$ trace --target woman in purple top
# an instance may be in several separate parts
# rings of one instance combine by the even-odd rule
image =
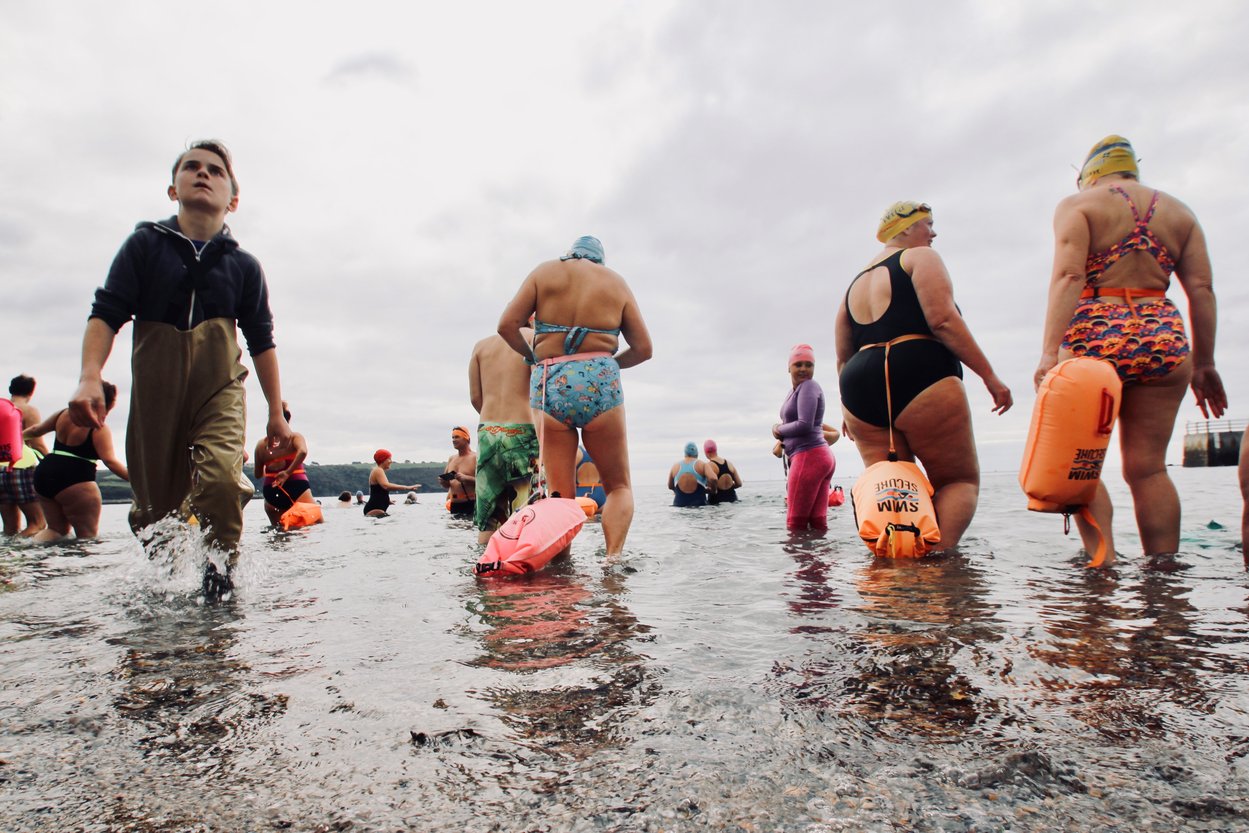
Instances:
[[[779,412],[782,422],[773,426],[773,436],[782,441],[788,462],[787,492],[788,496],[787,528],[793,532],[809,529],[826,531],[829,487],[835,464],[822,430],[825,400],[821,387],[814,380],[814,351],[808,344],[799,344],[791,348],[789,367],[793,388]]]

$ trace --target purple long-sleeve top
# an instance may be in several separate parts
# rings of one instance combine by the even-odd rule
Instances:
[[[780,415],[782,422],[778,428],[778,432],[782,438],[786,454],[791,457],[799,452],[826,445],[822,428],[825,405],[825,401],[822,389],[813,379],[808,379],[793,389],[781,408]]]

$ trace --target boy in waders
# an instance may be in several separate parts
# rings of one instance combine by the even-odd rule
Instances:
[[[219,599],[232,591],[229,569],[236,556],[243,523],[240,482],[244,460],[245,418],[244,381],[249,371],[243,366],[235,326],[242,330],[268,406],[267,441],[290,442],[291,430],[282,413],[280,379],[267,286],[259,261],[239,247],[225,224],[226,214],[238,207],[238,186],[227,149],[217,141],[196,141],[176,159],[167,196],[178,203],[178,215],[159,222],[140,222],[115,257],[105,284],[96,291],[83,342],[80,385],[69,404],[72,419],[85,428],[102,426],[105,410],[100,376],[119,329],[133,318],[132,391],[125,445],[134,497],[129,519],[135,533],[178,510],[186,499],[199,520],[211,553],[205,569],[203,588],[206,599]],[[139,535],[146,545],[153,535]]]

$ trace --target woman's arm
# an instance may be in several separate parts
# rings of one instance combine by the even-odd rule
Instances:
[[[264,438],[258,442],[254,452],[253,461],[253,475],[258,478],[263,478],[265,473],[264,468],[269,459],[268,448],[268,439]]]
[[[123,480],[129,481],[127,467],[115,456],[111,431],[106,425],[94,431],[93,443],[100,460],[105,464],[108,469]]]
[[[929,247],[906,249],[902,257],[902,266],[910,269],[913,286],[926,320],[935,337],[951,351],[958,359],[982,379],[993,400],[995,413],[1003,413],[1010,408],[1013,402],[1009,389],[996,375],[989,361],[975,340],[954,302],[951,280],[940,256]]]
[[[839,377],[844,366],[855,353],[848,312],[844,298],[835,317],[835,343],[837,372]]]
[[[622,369],[635,366],[652,358],[653,350],[650,334],[631,291],[630,290],[628,300],[622,312],[621,333],[627,343],[627,348],[616,357],[617,364]]]
[[[536,275],[540,266],[526,277],[517,293],[505,308],[500,317],[497,327],[497,332],[511,348],[527,360],[533,360],[533,354],[530,346],[521,335],[521,328],[527,326],[530,316],[536,312],[537,299]]]
[[[798,434],[808,434],[820,427],[816,420],[819,403],[823,397],[822,388],[812,379],[808,379],[800,384],[795,390],[796,400],[796,419],[777,425],[774,429],[774,436],[780,439]]]
[[[1034,375],[1034,386],[1038,386],[1045,375],[1057,362],[1064,334],[1069,326],[1085,284],[1087,263],[1091,234],[1086,216],[1074,204],[1074,197],[1068,197],[1059,203],[1054,218],[1055,250],[1042,341],[1040,361]]]
[[[30,439],[42,436],[50,432],[55,430],[56,423],[60,416],[65,413],[68,409],[62,409],[35,425],[25,429],[22,433],[24,439]]]
[[[305,438],[299,433],[294,433],[291,447],[294,451],[294,455],[284,468],[275,474],[274,484],[280,487],[290,478],[291,474],[299,469],[307,457],[308,451]]]
[[[1214,355],[1217,314],[1216,301],[1212,286],[1212,269],[1203,229],[1193,216],[1190,232],[1182,247],[1180,256],[1176,263],[1176,275],[1187,295],[1191,335],[1193,370],[1191,385],[1197,404],[1204,416],[1221,417],[1227,406],[1227,399],[1221,378],[1216,369]]]

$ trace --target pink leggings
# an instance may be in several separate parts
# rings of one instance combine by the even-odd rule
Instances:
[[[835,468],[835,461],[827,445],[800,451],[790,458],[787,485],[788,504],[787,517],[787,528],[793,532],[808,529],[827,530],[829,485]]]

